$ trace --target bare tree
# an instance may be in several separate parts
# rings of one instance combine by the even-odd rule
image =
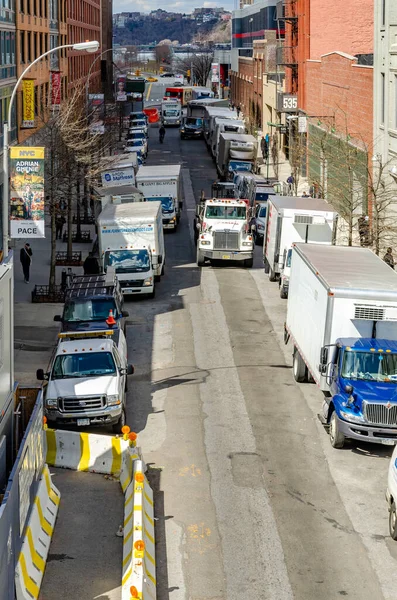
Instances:
[[[213,52],[204,52],[202,53],[193,53],[189,54],[183,59],[179,58],[177,61],[177,68],[187,75],[189,70],[191,72],[191,79],[192,83],[205,87],[209,78],[213,57]]]
[[[160,44],[155,47],[155,59],[158,67],[165,64],[170,64],[172,59],[172,50],[170,45],[164,44]]]

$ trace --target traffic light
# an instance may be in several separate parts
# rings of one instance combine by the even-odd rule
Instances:
[[[191,75],[191,71],[189,68],[187,71],[187,77],[190,77]]]

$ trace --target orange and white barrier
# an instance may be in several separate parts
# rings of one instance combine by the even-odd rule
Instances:
[[[126,489],[125,501],[123,563],[122,600],[138,599],[143,600],[156,600],[155,534],[154,529],[154,511],[153,492],[144,473],[145,466],[142,460],[134,460],[133,480]]]
[[[25,536],[19,556],[15,572],[16,600],[30,600],[38,598],[52,536],[58,511],[60,499],[60,493],[52,482],[48,467],[46,464],[43,469],[36,496],[34,500],[32,511],[27,524]]]

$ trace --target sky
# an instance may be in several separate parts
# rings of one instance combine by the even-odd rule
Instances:
[[[194,8],[201,7],[214,7],[221,6],[225,8],[225,10],[233,10],[235,4],[235,0],[221,0],[217,1],[203,0],[113,0],[113,13],[138,11],[139,12],[149,12],[161,8],[168,11],[173,12],[189,13],[193,12]]]

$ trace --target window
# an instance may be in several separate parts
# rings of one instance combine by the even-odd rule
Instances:
[[[386,0],[381,0],[381,26],[384,27],[385,27],[386,15]]]
[[[27,61],[28,63],[32,62],[32,35],[30,31],[28,32],[27,33]]]
[[[381,114],[381,124],[384,125],[385,119],[385,73],[381,73],[381,108],[380,106]]]
[[[20,34],[20,47],[21,57],[20,55],[21,62],[23,65],[26,61],[25,46],[25,31],[21,31]]]

